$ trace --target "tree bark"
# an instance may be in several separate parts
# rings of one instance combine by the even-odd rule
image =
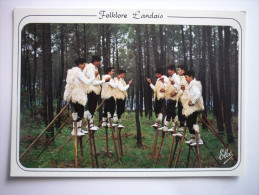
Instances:
[[[192,53],[193,49],[193,45],[192,41],[193,43],[192,32],[192,27],[190,24],[190,33],[189,31],[190,35],[189,33],[190,46],[189,50],[190,54],[190,61],[189,59],[190,65],[190,69],[193,70],[193,51]]]
[[[145,25],[145,55],[146,63],[145,61],[146,66],[145,73],[147,78],[150,78],[150,47],[149,49],[150,43],[149,38],[148,25]],[[150,88],[148,83],[146,82],[144,83],[145,91],[145,116],[149,115],[149,120],[152,116],[152,93],[151,88]]]
[[[204,111],[203,111],[206,116],[207,116],[207,96],[206,77],[206,47],[207,43],[206,28],[204,25],[202,28],[202,39],[201,54],[202,52],[201,56],[200,73],[200,80],[202,84],[202,92],[204,103]],[[203,120],[206,121],[205,117],[203,115]],[[203,124],[203,128],[207,127],[205,126],[207,125]]]
[[[165,46],[164,37],[163,32],[164,34],[163,29],[163,25],[159,25],[160,42],[160,49],[161,53],[160,57],[161,69],[162,67],[165,72],[166,68],[166,64],[165,59],[166,59],[165,54]]]
[[[57,92],[57,109],[56,113],[59,113],[61,109],[62,105],[63,96],[62,95],[63,78],[64,72],[64,50],[65,52],[64,45],[64,24],[61,24],[61,27],[60,32],[61,30],[60,37],[61,44],[60,47],[60,69],[59,80]],[[60,116],[57,120],[56,126],[59,127],[60,125]]]
[[[53,117],[53,107],[52,88],[52,68],[51,49],[51,29],[50,24],[43,24],[43,39],[44,47],[42,48],[43,50],[43,66],[46,67],[46,81],[45,88],[46,106],[47,119],[46,124],[47,125],[52,121]],[[53,127],[50,127],[47,134],[45,135],[49,138],[54,136],[54,131]]]
[[[221,136],[221,138],[224,134],[224,129],[223,122],[222,111],[220,105],[220,99],[218,93],[218,88],[217,83],[218,85],[216,70],[216,60],[214,55],[213,54],[212,39],[211,37],[212,31],[210,26],[208,26],[207,29],[207,36],[208,50],[208,54],[210,69],[210,75],[212,88],[213,98],[213,109],[217,119],[217,125],[219,133]]]
[[[136,102],[135,117],[136,121],[137,135],[137,146],[140,147],[142,146],[141,130],[139,118],[139,102],[140,104],[139,98],[140,82],[141,84],[139,71],[141,64],[141,45],[139,41],[140,39],[140,25],[136,24],[138,25],[135,25],[136,35],[136,76],[135,74],[136,79],[135,86]]]
[[[225,80],[225,89],[223,107],[224,105],[224,119],[226,130],[228,143],[232,143],[235,141],[233,136],[232,127],[232,123],[231,125],[232,120],[231,105],[231,88],[230,69],[229,58],[230,40],[230,28],[229,26],[225,26],[224,29],[225,38],[224,43],[224,49],[225,47],[224,56],[224,64],[225,72],[224,70],[225,76],[224,74]]]
[[[186,49],[185,38],[184,32],[183,25],[181,25],[181,30],[182,40],[183,52],[184,60],[184,64],[187,65]]]
[[[153,52],[154,56],[155,64],[156,69],[161,68],[159,59],[159,55],[157,47],[156,31],[155,27],[156,26],[152,24],[151,27],[151,34],[152,42]]]
[[[219,89],[220,105],[222,108],[222,110],[223,111],[224,92],[224,87],[225,89],[224,82],[224,52],[223,35],[223,27],[219,25],[218,30],[219,43],[218,48],[218,60],[219,78]],[[223,117],[224,119],[224,113],[222,112]]]

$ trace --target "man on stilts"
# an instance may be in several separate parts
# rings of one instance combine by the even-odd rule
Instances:
[[[123,70],[119,70],[117,77],[114,80],[117,85],[117,88],[115,90],[115,95],[117,111],[118,121],[118,128],[124,128],[124,127],[121,123],[121,117],[125,110],[125,103],[127,96],[127,90],[130,86],[132,84],[133,80],[130,80],[128,84],[127,85],[124,79],[126,75],[126,72]]]
[[[87,131],[82,130],[81,125],[82,127],[82,120],[84,113],[84,108],[87,102],[86,87],[91,83],[92,83],[95,78],[87,79],[83,73],[84,67],[85,69],[86,59],[84,58],[79,58],[75,61],[76,67],[70,68],[67,72],[66,85],[65,87],[64,98],[67,102],[71,101],[74,108],[74,112],[78,114],[77,123],[77,136],[84,136]],[[73,124],[73,129],[71,133],[73,136],[74,134],[74,122]]]
[[[167,69],[168,71],[169,77],[165,90],[165,96],[167,104],[166,105],[166,116],[165,120],[164,127],[161,128],[161,130],[166,131],[168,131],[168,127],[170,123],[171,120],[172,122],[172,127],[174,127],[174,120],[176,116],[176,105],[178,96],[177,95],[177,91],[179,87],[180,83],[180,79],[178,75],[176,74],[174,65],[170,65]]]
[[[183,113],[186,117],[186,121],[191,137],[190,141],[186,141],[186,144],[190,144],[192,146],[196,146],[195,131],[198,135],[198,144],[201,145],[203,144],[202,138],[201,140],[199,130],[199,126],[200,125],[196,124],[198,113],[204,109],[202,94],[202,87],[201,82],[196,80],[195,78],[195,74],[193,70],[190,70],[185,73],[186,80],[188,83],[187,87],[184,90],[182,97]]]
[[[103,121],[102,124],[103,127],[107,127],[107,118],[109,117],[113,118],[115,111],[115,101],[116,103],[115,96],[115,90],[117,87],[117,85],[112,77],[113,77],[114,73],[114,68],[112,67],[108,67],[107,69],[106,67],[105,73],[106,73],[102,78],[103,81],[107,79],[108,78],[110,78],[109,82],[106,82],[102,84],[102,88],[101,97],[105,102],[104,103],[104,111],[102,121]],[[109,112],[109,116],[108,114]]]
[[[87,115],[87,112],[91,114],[90,125],[90,129],[92,130],[96,130],[100,129],[98,127],[94,125],[94,116],[95,110],[97,106],[98,101],[101,91],[101,84],[105,82],[109,82],[110,78],[106,78],[106,79],[102,81],[100,78],[100,73],[99,75],[98,67],[99,67],[101,62],[101,58],[98,56],[92,56],[92,63],[87,64],[83,72],[86,77],[87,78],[91,80],[93,79],[93,82],[87,86],[86,90],[88,101],[86,106],[87,108],[86,114],[84,115]]]
[[[177,94],[178,103],[177,108],[178,108],[177,111],[178,119],[180,123],[178,132],[172,135],[182,137],[184,130],[185,123],[186,121],[186,117],[183,115],[182,110],[183,110],[182,101],[181,99],[183,94],[183,88],[184,90],[187,85],[187,82],[185,77],[185,73],[187,70],[187,66],[185,65],[180,65],[178,68],[178,73],[180,81],[180,83],[178,87]]]
[[[154,92],[154,100],[155,102],[154,109],[156,117],[156,123],[151,126],[156,127],[157,127],[159,122],[161,124],[163,117],[162,111],[162,107],[165,101],[165,93],[166,83],[168,82],[168,78],[164,75],[163,74],[163,69],[157,69],[155,72],[155,73],[157,80],[155,86],[151,83],[151,79],[149,78],[147,78],[147,80],[150,85],[150,86]]]

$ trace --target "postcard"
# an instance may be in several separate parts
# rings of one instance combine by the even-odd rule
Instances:
[[[12,111],[11,164],[11,176],[16,177],[171,177],[240,176],[244,175],[245,148],[244,108],[245,58],[245,12],[184,10],[106,9],[35,9],[14,9]]]

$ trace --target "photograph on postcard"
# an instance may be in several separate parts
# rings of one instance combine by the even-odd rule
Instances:
[[[241,109],[242,105],[241,76],[241,33],[233,25],[209,23],[205,24],[191,23],[184,19],[182,23],[174,23],[173,11],[164,13],[150,11],[147,15],[135,10],[131,16],[136,22],[126,22],[129,15],[121,12],[98,10],[95,18],[103,22],[68,22],[64,19],[53,22],[30,22],[20,26],[18,46],[17,97],[16,140],[16,160],[25,170],[50,170],[61,169],[65,171],[70,169],[113,170],[120,169],[128,172],[138,169],[157,171],[161,170],[172,171],[183,170],[188,173],[188,170],[231,170],[240,163],[241,139]],[[149,22],[145,23],[145,19],[161,19],[161,22]],[[108,21],[117,18],[126,20],[124,22]]]

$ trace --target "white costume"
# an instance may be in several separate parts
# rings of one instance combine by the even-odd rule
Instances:
[[[74,103],[78,103],[84,106],[86,105],[87,101],[86,91],[87,87],[93,80],[94,79],[87,79],[84,75],[81,69],[77,67],[73,67],[67,71],[66,86],[65,85],[64,100],[66,100],[68,103],[70,100]]]
[[[202,87],[201,82],[196,80],[197,79],[193,79],[189,84],[183,93],[181,99],[183,107],[183,113],[185,116],[189,116],[191,114],[196,111],[200,111],[204,110],[203,99],[201,93],[202,95]],[[194,104],[193,106],[189,106],[188,104],[190,100]]]

